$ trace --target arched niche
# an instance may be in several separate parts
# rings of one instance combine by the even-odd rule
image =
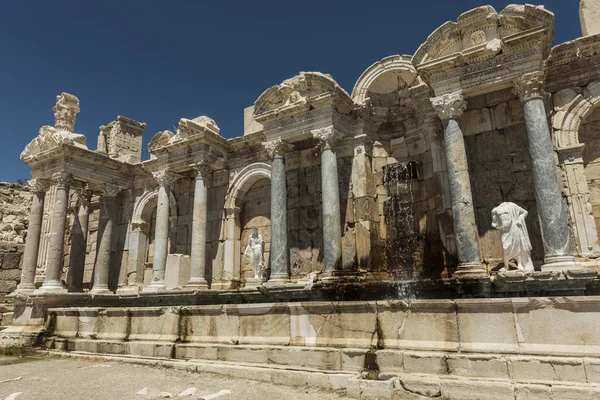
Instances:
[[[223,285],[235,285],[241,282],[241,266],[242,242],[241,238],[242,230],[242,212],[246,195],[257,182],[266,179],[271,179],[271,167],[268,163],[256,162],[245,167],[236,174],[230,185],[226,196],[225,207],[226,218],[225,225],[225,241],[224,258]]]
[[[151,227],[152,217],[157,205],[158,193],[158,188],[151,190],[146,190],[137,200],[134,206],[129,235],[128,271],[135,271],[135,284],[140,286],[144,284],[144,273],[146,265],[149,244],[151,240]],[[171,244],[175,244],[175,239],[173,236],[176,232],[177,215],[178,216],[176,196],[169,190],[169,214],[170,224],[169,235]]]

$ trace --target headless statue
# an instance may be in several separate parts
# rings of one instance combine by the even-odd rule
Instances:
[[[519,271],[528,272],[533,272],[534,268],[530,253],[532,248],[525,221],[528,212],[514,203],[508,202],[504,202],[492,210],[492,227],[501,232],[502,245],[504,252],[504,267],[499,271],[504,272],[509,268],[509,262],[512,258],[517,261],[517,266]]]
[[[248,239],[248,244],[246,249],[244,255],[250,258],[250,263],[254,269],[255,277],[253,278],[264,280],[265,278],[264,261],[263,256],[264,244],[262,236],[258,233],[258,229],[255,225],[252,229],[252,232]]]

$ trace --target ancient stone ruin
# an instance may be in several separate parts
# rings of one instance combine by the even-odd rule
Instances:
[[[363,73],[349,94],[328,73],[302,72],[265,90],[244,113],[244,135],[227,140],[211,117],[182,118],[174,131],[157,132],[148,144],[149,159],[142,160],[142,138],[147,124],[122,117],[101,127],[95,151],[74,125],[81,106],[76,96],[64,93],[57,97],[54,126],[43,126],[20,156],[31,168],[29,220],[2,210],[2,239],[16,249],[4,251],[0,287],[7,276],[14,280],[14,259],[20,259],[20,278],[16,290],[7,297],[10,325],[0,332],[0,344],[42,347],[62,353],[149,357],[174,366],[295,385],[342,389],[352,398],[543,399],[600,398],[600,280],[598,273],[600,250],[600,40],[598,1],[581,1],[582,38],[554,47],[554,14],[540,5],[511,5],[498,12],[489,5],[473,9],[435,30],[413,55],[393,55],[376,62]]]

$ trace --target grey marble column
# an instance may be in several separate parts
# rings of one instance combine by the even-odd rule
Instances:
[[[191,242],[191,259],[190,278],[186,286],[187,288],[208,289],[208,284],[206,277],[206,249],[207,227],[207,191],[208,183],[211,171],[209,166],[205,164],[198,164],[194,166],[196,177],[194,191],[193,216]]]
[[[75,214],[73,223],[72,232],[69,272],[67,280],[69,292],[83,292],[83,282],[85,265],[85,261],[87,250],[87,242],[89,219],[89,205],[91,196],[91,192],[83,190],[79,196],[79,206],[77,214]]]
[[[488,275],[486,271],[482,265],[479,252],[479,236],[475,217],[466,151],[463,134],[460,127],[460,119],[467,106],[466,102],[460,91],[430,99],[444,126],[444,136],[449,185],[452,209],[454,233],[457,245],[457,256],[459,264],[455,275],[459,277],[475,277]]]
[[[122,189],[118,186],[106,183],[103,188],[99,220],[99,236],[98,240],[96,262],[94,270],[94,278],[93,287],[90,293],[109,293],[108,283],[110,270],[112,262],[112,252],[114,237],[114,233],[116,226],[116,197]]]
[[[271,234],[270,261],[271,273],[268,283],[271,284],[290,282],[289,254],[288,237],[287,212],[287,186],[285,152],[291,148],[291,146],[279,138],[265,143],[263,143],[271,160]]]
[[[164,170],[152,174],[159,185],[158,192],[154,246],[153,263],[153,279],[151,283],[145,291],[161,291],[166,289],[165,282],[165,276],[166,264],[168,253],[168,243],[170,222],[169,219],[169,196],[170,186],[175,180],[175,175],[168,171]]]
[[[21,292],[32,292],[35,288],[35,276],[40,243],[43,215],[45,194],[48,186],[41,179],[33,179],[28,182],[32,193],[32,203],[30,211],[26,242],[23,257],[23,261],[21,275],[21,280],[16,289]]]
[[[52,179],[56,185],[56,191],[53,208],[52,222],[49,235],[48,258],[44,284],[35,292],[41,294],[55,292],[59,293],[67,291],[63,287],[61,280],[61,276],[63,264],[64,248],[64,243],[66,227],[66,221],[68,206],[69,192],[72,176],[68,173],[61,172],[53,174]]]
[[[341,244],[341,221],[338,177],[337,158],[334,147],[335,143],[341,139],[341,134],[337,133],[333,126],[312,131],[313,137],[319,140],[322,144],[321,163],[322,210],[324,258],[325,272],[331,278],[337,277],[345,275],[342,269],[341,255],[342,251]]]
[[[543,73],[535,72],[524,76],[514,81],[515,87],[515,92],[519,97],[523,105],[527,137],[528,150],[531,159],[535,198],[540,222],[545,253],[545,259],[542,269],[548,271],[556,271],[582,268],[581,264],[575,262],[573,254],[574,249],[571,240],[570,231],[559,178],[559,170],[556,161],[544,103],[543,80]]]

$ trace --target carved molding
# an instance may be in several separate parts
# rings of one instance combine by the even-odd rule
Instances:
[[[56,129],[73,133],[76,120],[76,117],[80,110],[79,103],[79,99],[75,96],[64,92],[57,97],[56,105],[51,109],[54,111],[55,125]]]
[[[432,98],[431,103],[435,111],[442,120],[455,119],[460,118],[467,107],[467,102],[464,98],[462,91],[457,91],[452,93]]]
[[[280,138],[276,139],[262,143],[266,150],[268,154],[270,159],[281,158],[285,157],[285,152],[293,149],[293,146],[284,141]]]
[[[62,172],[57,172],[52,175],[52,180],[56,185],[58,190],[59,189],[63,189],[68,190],[72,181],[72,176],[70,173]]]
[[[212,172],[212,167],[205,162],[200,162],[195,164],[191,167],[193,168],[196,179],[201,178],[204,182],[206,186],[206,184],[209,179]]]
[[[157,182],[160,186],[165,186],[169,185],[174,182],[179,178],[179,176],[167,170],[161,170],[163,171],[154,172],[152,173],[153,177]]]
[[[514,86],[513,93],[518,96],[522,102],[535,98],[543,98],[547,96],[547,93],[543,91],[544,80],[543,79],[543,72],[535,72],[533,73],[526,74],[521,77],[517,78],[513,82]]]
[[[320,141],[324,149],[332,149],[334,145],[342,139],[342,135],[331,125],[331,126],[310,131],[314,138]]]

